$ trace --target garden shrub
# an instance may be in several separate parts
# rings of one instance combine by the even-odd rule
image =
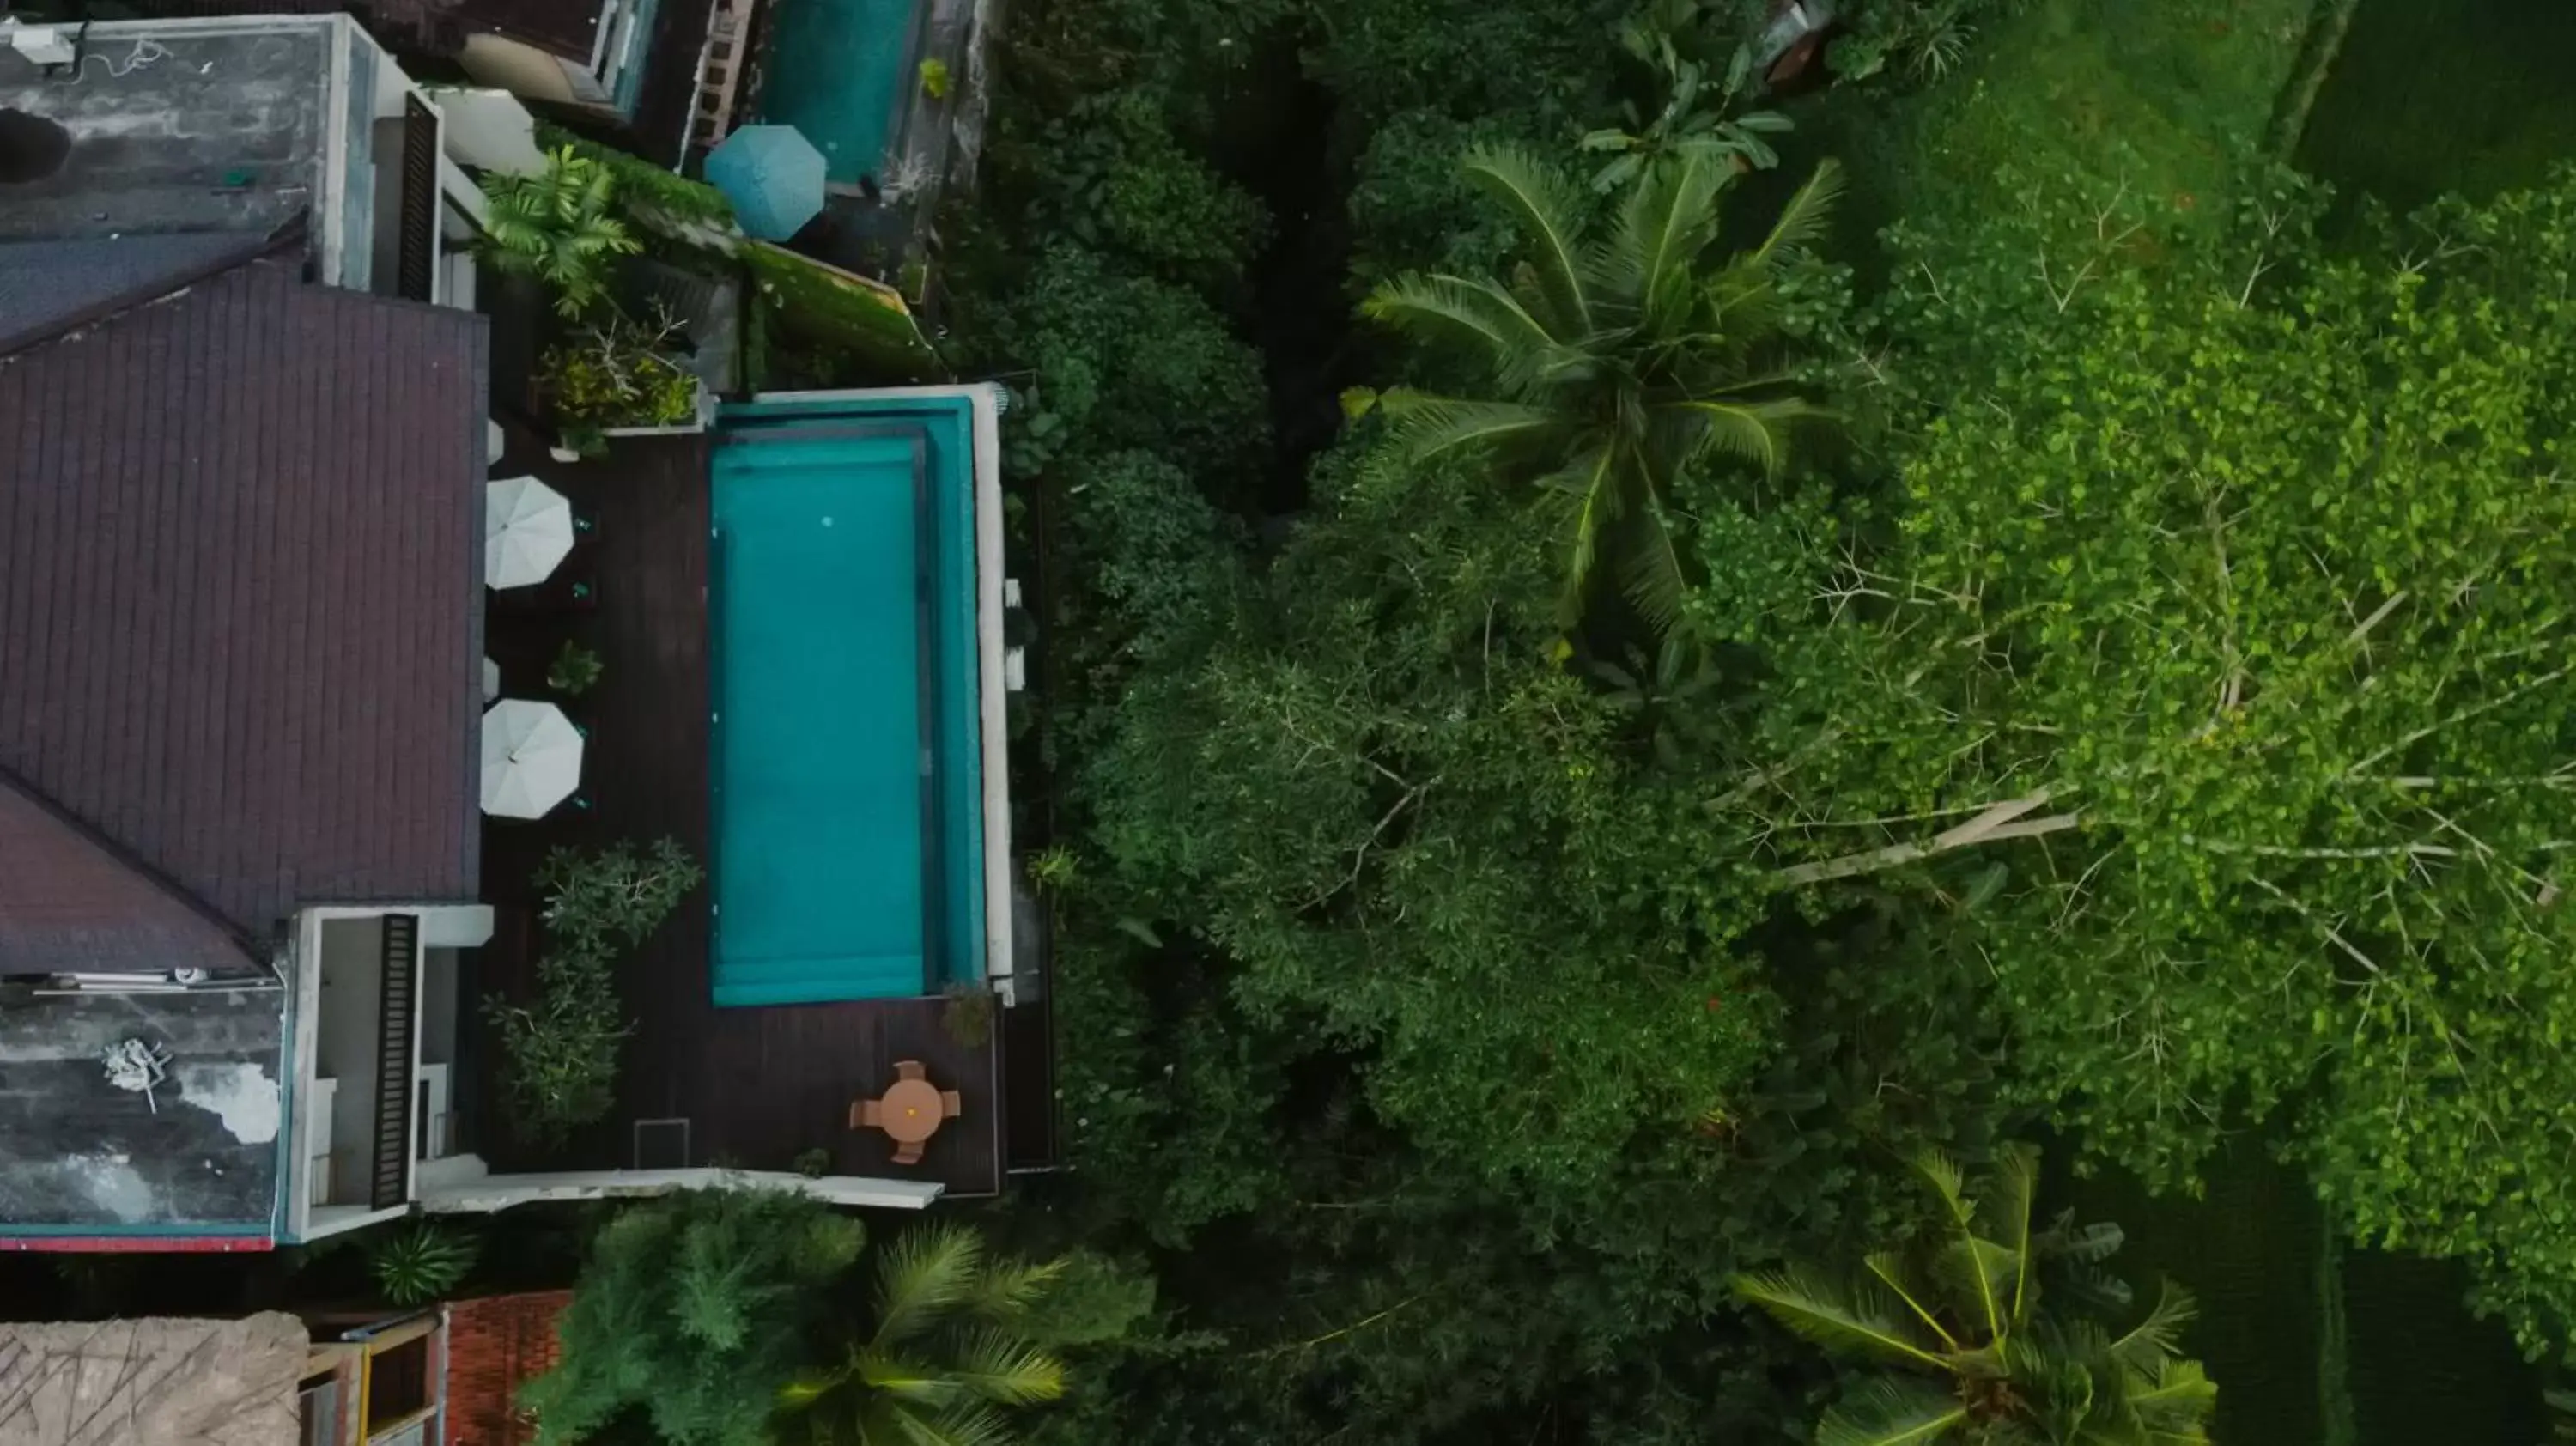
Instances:
[[[1195,477],[1250,477],[1265,458],[1269,433],[1266,394],[1259,355],[1234,337],[1222,316],[1191,290],[1116,267],[1099,253],[1068,241],[1046,250],[1025,290],[1013,300],[1013,329],[1041,382],[1048,407],[1093,450],[1149,449]]]
[[[1203,286],[1227,286],[1240,276],[1267,237],[1268,219],[1259,202],[1182,146],[1168,125],[1158,93],[1130,90],[1085,99],[1067,116],[1048,125],[1041,140],[1047,159],[1030,220],[1041,232],[1065,234],[1089,248],[1124,257],[1157,274]]]
[[[515,1004],[495,994],[483,1000],[486,1019],[498,1034],[510,1123],[523,1142],[556,1144],[574,1128],[603,1117],[613,1104],[620,1045],[629,1031],[611,971],[615,957],[639,945],[703,878],[703,872],[675,839],[664,838],[643,852],[623,843],[589,853],[557,848],[540,868],[536,883],[548,895],[543,914],[549,939],[536,967],[533,999]]]
[[[695,422],[698,412],[700,381],[672,350],[681,330],[677,322],[658,308],[642,321],[610,306],[597,313],[566,340],[548,348],[539,360],[536,388],[542,405],[577,450],[593,450],[600,433],[610,428],[674,426]]]
[[[449,1296],[462,1282],[479,1254],[479,1241],[467,1232],[421,1219],[398,1226],[372,1243],[368,1258],[370,1273],[389,1304],[407,1308],[431,1303]]]

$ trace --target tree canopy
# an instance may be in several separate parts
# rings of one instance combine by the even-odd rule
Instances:
[[[1737,1276],[1940,1238],[1903,1162],[1942,1151],[1973,1177],[2013,1158],[1996,1143],[2044,1123],[2067,1163],[2119,1163],[2184,1193],[2224,1138],[2287,1154],[2350,1238],[2464,1260],[2537,1344],[2566,1326],[2564,1114],[2544,1083],[2558,1012],[2560,731],[2567,184],[2323,240],[2320,193],[2249,154],[2299,39],[2201,24],[2210,11],[1872,0],[1826,43],[1820,95],[1762,97],[1773,6],[1655,5],[1690,43],[1636,57],[1611,39],[1633,8],[1442,0],[1098,0],[1021,15],[979,207],[952,230],[956,363],[1020,392],[1005,429],[1029,543],[1047,564],[1043,902],[1053,914],[1069,1171],[1016,1216],[1018,1228],[1151,1261],[1155,1309],[1047,1430],[1056,1441],[1650,1442],[1811,1439],[1831,1382],[1733,1297]],[[2209,54],[2189,96],[2101,68],[2142,34],[2164,55]]]
[[[2576,1264],[2556,1242],[2576,1181],[2510,1163],[2558,1157],[2574,1138],[2553,1062],[2576,1005],[2558,977],[2571,938],[2560,896],[2575,748],[2566,599],[2576,572],[2576,493],[2561,478],[2576,408],[2564,299],[2576,272],[2576,186],[2447,207],[2344,255],[2317,244],[2308,188],[2272,180],[2216,235],[2159,228],[2129,200],[2034,182],[2022,208],[1958,244],[1905,236],[1894,311],[1945,394],[1907,447],[1891,545],[1821,556],[1811,583],[1837,625],[1784,616],[1768,735],[1782,757],[1772,795],[1745,801],[1786,883],[1900,867],[1979,895],[1977,945],[1994,968],[2028,1087],[2093,1147],[2166,1179],[2184,1177],[2225,1132],[2278,1112],[2317,1182],[2360,1238],[2478,1260],[2494,1297],[2528,1323],[2576,1304]]]
[[[1375,288],[1361,308],[1373,319],[1471,358],[1487,394],[1469,398],[1395,387],[1378,398],[1394,421],[1380,465],[1410,480],[1455,454],[1488,459],[1514,481],[1536,485],[1536,515],[1554,538],[1565,576],[1559,613],[1570,625],[1581,612],[1596,560],[1604,552],[1633,605],[1653,627],[1668,626],[1679,613],[1691,581],[1670,496],[1723,461],[1773,477],[1785,463],[1793,425],[1818,417],[1779,350],[1781,275],[1819,234],[1838,184],[1832,162],[1820,163],[1759,240],[1721,255],[1718,200],[1732,172],[1726,156],[1687,146],[1633,171],[1606,223],[1591,224],[1583,191],[1554,164],[1508,148],[1471,151],[1463,170],[1515,218],[1525,246],[1508,279],[1410,274]]]
[[[1061,1396],[1066,1366],[1049,1345],[1089,1345],[1124,1333],[1141,1308],[1118,1303],[1117,1273],[1091,1257],[1030,1263],[992,1252],[972,1228],[943,1222],[896,1234],[874,1250],[866,1289],[846,1278],[865,1241],[861,1223],[799,1193],[774,1189],[684,1190],[619,1212],[601,1228],[558,1328],[560,1361],[520,1392],[545,1442],[650,1439],[676,1446],[748,1446],[792,1439],[857,1446],[996,1446],[1017,1438],[1009,1412]],[[1060,1311],[1052,1295],[1069,1278],[1082,1285]]]

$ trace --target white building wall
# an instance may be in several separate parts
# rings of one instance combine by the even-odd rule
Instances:
[[[374,1127],[381,983],[382,919],[370,917],[330,919],[322,922],[315,1063],[317,1076],[338,1080],[331,1121],[333,1203],[362,1206],[367,1198]]]

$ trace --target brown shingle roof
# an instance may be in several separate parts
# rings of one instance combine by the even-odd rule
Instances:
[[[231,925],[71,819],[62,816],[14,780],[0,774],[0,962],[15,972],[162,972],[193,967],[219,972],[255,963]]]
[[[267,938],[295,908],[315,903],[471,899],[476,892],[484,323],[475,315],[305,285],[292,267],[260,261],[0,361],[0,770],[250,936]],[[0,911],[0,971],[36,943]],[[35,851],[34,867],[69,874],[96,861],[69,848]]]

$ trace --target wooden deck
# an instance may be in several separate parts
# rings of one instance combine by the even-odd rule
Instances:
[[[615,1110],[560,1149],[532,1151],[512,1140],[499,1105],[497,1062],[477,1019],[468,1025],[463,1111],[472,1146],[497,1170],[599,1168],[634,1165],[634,1122],[687,1118],[689,1164],[786,1171],[809,1148],[830,1151],[833,1173],[939,1180],[954,1196],[996,1193],[1002,1177],[999,1011],[986,1042],[969,1047],[951,1036],[943,998],[718,1010],[709,991],[709,900],[703,887],[617,972],[637,1028],[625,1045]],[[551,463],[534,439],[515,436],[500,476],[534,472],[565,493],[593,527],[548,585],[494,598],[487,638],[508,696],[545,697],[545,668],[568,636],[598,652],[604,665],[599,685],[564,708],[588,733],[582,800],[536,822],[486,821],[483,895],[499,912],[499,931],[475,962],[475,990],[518,997],[528,989],[538,936],[531,876],[548,848],[674,836],[700,860],[709,856],[709,659],[706,603],[709,503],[705,438],[625,439],[605,459],[568,466]],[[934,1083],[961,1091],[965,1111],[932,1138],[919,1165],[899,1168],[882,1133],[847,1129],[851,1101],[883,1092],[899,1060],[921,1060]]]

